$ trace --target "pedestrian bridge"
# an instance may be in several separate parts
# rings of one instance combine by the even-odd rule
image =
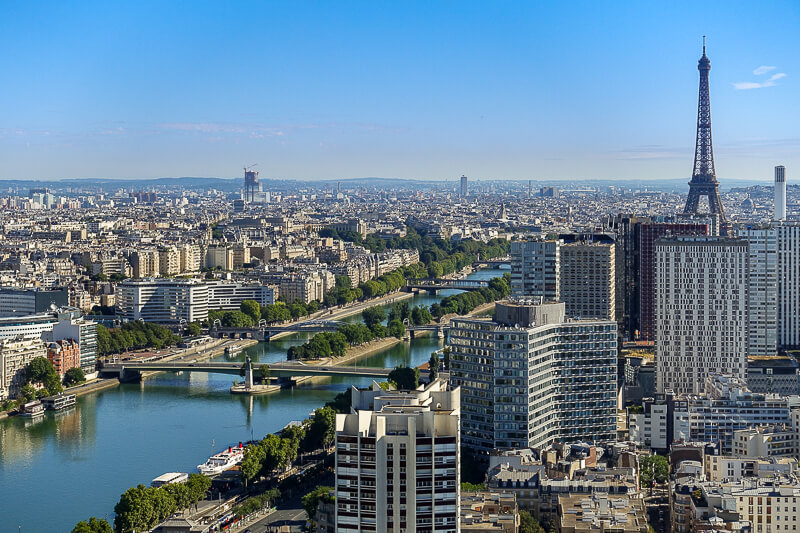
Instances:
[[[462,290],[472,290],[489,287],[489,280],[459,279],[424,279],[422,280],[409,280],[405,287],[407,291],[416,290],[425,290],[434,293],[439,290],[453,289]]]

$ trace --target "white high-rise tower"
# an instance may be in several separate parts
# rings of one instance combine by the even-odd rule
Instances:
[[[786,192],[785,169],[783,165],[775,166],[774,200],[774,221],[781,221],[786,219]]]

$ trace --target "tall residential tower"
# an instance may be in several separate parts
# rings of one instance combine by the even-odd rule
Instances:
[[[774,221],[782,221],[786,219],[786,192],[785,169],[783,165],[775,166],[774,198]]]
[[[702,392],[706,377],[714,371],[746,379],[748,347],[748,317],[749,249],[747,240],[718,237],[695,236],[664,238],[657,241],[655,247],[655,342],[656,388],[658,392],[673,391],[677,394],[696,394]]]
[[[512,301],[496,302],[494,319],[457,317],[450,321],[451,359],[450,380],[461,392],[461,432],[463,444],[478,453],[487,454],[494,449],[543,448],[555,441],[605,440],[616,438],[617,342],[617,323],[609,320],[567,320],[563,303],[548,303],[540,305]]]

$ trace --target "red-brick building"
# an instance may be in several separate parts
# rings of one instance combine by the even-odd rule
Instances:
[[[47,357],[54,366],[59,375],[63,376],[69,369],[73,368],[80,367],[80,348],[78,343],[70,338],[49,343],[47,351]]]

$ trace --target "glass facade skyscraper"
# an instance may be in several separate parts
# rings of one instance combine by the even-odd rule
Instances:
[[[616,407],[617,323],[609,320],[565,320],[564,303],[535,305],[507,301],[498,302],[493,320],[474,318],[454,318],[451,322],[451,378],[453,386],[461,386],[462,444],[479,452],[488,453],[494,449],[543,448],[555,441],[602,440],[616,438]]]

